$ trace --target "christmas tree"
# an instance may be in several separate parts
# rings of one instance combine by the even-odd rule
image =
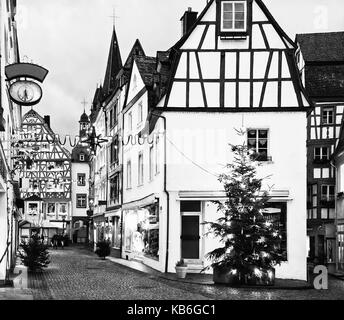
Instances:
[[[41,270],[47,267],[50,262],[50,258],[48,250],[48,246],[43,243],[38,234],[34,234],[28,242],[24,241],[20,244],[22,250],[19,251],[19,256],[25,266],[27,266],[30,271],[34,271]]]
[[[263,277],[264,270],[272,269],[284,259],[280,248],[281,237],[278,224],[271,222],[264,213],[269,197],[267,192],[262,190],[262,183],[264,179],[257,177],[257,168],[260,164],[255,160],[258,156],[244,144],[241,145],[231,146],[234,158],[232,163],[227,165],[228,172],[220,175],[218,180],[223,184],[226,194],[226,201],[222,202],[216,202],[218,209],[221,213],[221,217],[215,222],[205,222],[209,227],[208,234],[212,234],[219,238],[222,246],[208,253],[205,257],[213,262],[209,267],[230,270],[233,275],[237,275],[241,282],[251,276],[259,278]],[[272,277],[271,270],[268,275]],[[243,135],[242,131],[238,134]]]

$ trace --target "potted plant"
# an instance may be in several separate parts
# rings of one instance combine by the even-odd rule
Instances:
[[[178,261],[177,262],[175,267],[176,271],[177,277],[180,278],[184,279],[186,276],[187,272],[187,268],[188,268],[186,263],[185,263],[183,259],[182,259]]]
[[[28,240],[23,240],[20,245],[21,249],[19,251],[19,256],[24,265],[28,267],[28,270],[34,272],[44,270],[42,269],[47,268],[50,262],[50,256],[48,250],[48,245],[45,245],[38,235],[39,234],[35,234]]]
[[[237,284],[262,285],[273,285],[275,277],[274,266],[281,263],[284,257],[281,248],[282,237],[278,225],[265,214],[265,209],[270,198],[267,192],[262,190],[262,179],[257,177],[256,169],[259,164],[253,157],[254,153],[244,144],[231,147],[234,157],[234,161],[226,166],[229,171],[220,175],[219,180],[223,185],[227,196],[225,201],[217,201],[218,210],[221,214],[220,218],[214,222],[205,222],[209,227],[207,234],[212,234],[220,240],[221,246],[210,252],[205,256],[213,263],[204,269],[213,267],[213,282],[230,285]]]
[[[110,255],[111,251],[110,245],[111,247],[111,242],[108,240],[100,240],[100,241],[96,243],[96,248],[95,253],[104,260],[105,260],[105,257]]]

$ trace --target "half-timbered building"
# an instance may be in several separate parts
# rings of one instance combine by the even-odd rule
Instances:
[[[309,259],[328,266],[331,272],[335,267],[336,246],[335,235],[335,206],[336,188],[335,167],[331,161],[331,157],[337,144],[343,119],[344,103],[343,81],[344,77],[344,32],[339,32],[327,33],[299,34],[296,38],[298,45],[297,59],[304,84],[308,95],[315,105],[314,109],[308,119],[307,143],[308,147],[307,176],[308,190],[307,205],[309,245]]]
[[[123,259],[138,258],[148,265],[164,272],[174,272],[175,262],[182,258],[189,264],[188,272],[198,272],[210,262],[205,259],[205,254],[218,245],[217,239],[205,236],[206,227],[201,223],[217,219],[218,214],[212,200],[225,200],[225,193],[217,178],[232,157],[228,143],[235,144],[245,142],[259,155],[260,166],[258,172],[261,177],[271,176],[263,185],[267,191],[271,185],[269,208],[266,209],[281,227],[285,260],[276,270],[276,276],[281,278],[306,279],[307,240],[306,235],[306,136],[307,114],[311,109],[303,88],[295,59],[296,45],[281,28],[261,0],[226,1],[222,0],[210,0],[195,21],[195,13],[190,9],[182,16],[183,36],[174,46],[165,52],[158,52],[157,59],[150,61],[148,57],[134,64],[124,114],[124,142],[135,139],[133,143],[124,148],[124,199],[123,210],[133,211],[124,223]],[[246,132],[244,136],[238,136],[235,129],[242,128]]]
[[[21,195],[26,203],[25,214],[25,220],[29,222],[32,227],[41,229],[46,239],[51,237],[61,228],[60,232],[66,231],[71,217],[71,153],[60,144],[64,141],[60,141],[51,128],[49,116],[41,117],[35,110],[31,109],[23,117],[21,130],[19,134],[21,143],[23,148],[23,152],[29,152],[30,156],[24,164],[20,173],[20,179]],[[30,200],[35,197],[34,201]]]

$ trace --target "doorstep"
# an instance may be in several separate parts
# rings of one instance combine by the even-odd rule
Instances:
[[[214,286],[221,287],[226,287],[226,285],[216,284],[213,282],[213,278],[212,274],[188,273],[185,279],[178,279],[175,273],[163,273],[145,265],[141,262],[131,260],[125,260],[120,258],[108,257],[106,258],[113,262],[143,273],[148,274],[154,277],[177,282],[193,284],[202,285]],[[243,289],[247,288],[262,289],[273,290],[277,289],[282,290],[300,290],[313,289],[313,286],[309,283],[305,281],[297,280],[279,279],[275,279],[275,286],[253,286],[243,285],[239,287]]]

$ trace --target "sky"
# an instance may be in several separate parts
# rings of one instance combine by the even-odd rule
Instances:
[[[206,4],[207,0],[18,0],[17,21],[21,62],[33,62],[48,69],[49,73],[43,84],[43,97],[39,105],[33,107],[39,114],[51,116],[51,126],[55,133],[74,136],[78,134],[78,122],[84,109],[82,101],[87,100],[86,110],[88,114],[96,87],[103,82],[113,27],[113,15],[117,16],[115,23],[122,59],[125,60],[135,40],[139,39],[147,55],[155,56],[157,50],[167,50],[181,37],[181,27],[180,18],[189,6],[195,11],[201,12]],[[344,31],[344,0],[265,0],[264,2],[274,17],[293,40],[296,33]],[[27,107],[23,107],[23,112],[28,111]]]

